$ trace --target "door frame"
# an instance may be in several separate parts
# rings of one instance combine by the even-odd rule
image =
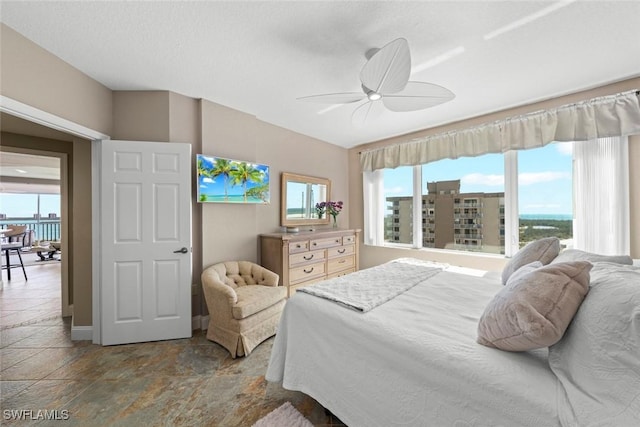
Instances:
[[[60,229],[61,251],[64,255],[61,259],[61,272],[60,276],[61,290],[61,311],[62,317],[67,317],[73,315],[73,305],[69,303],[70,299],[69,290],[69,258],[68,254],[70,249],[68,237],[69,223],[69,217],[68,168],[68,155],[65,153],[8,146],[0,147],[0,152],[8,152],[35,155],[45,157],[53,157],[59,159],[60,182],[59,186],[60,190]]]
[[[70,134],[91,141],[92,161],[92,169],[94,165],[96,148],[101,140],[107,140],[112,138],[108,135],[87,127],[6,96],[0,94],[0,111],[46,127]],[[99,276],[95,276],[100,269],[100,258],[98,254],[99,242],[99,223],[100,216],[96,214],[96,192],[99,192],[99,187],[96,187],[96,174],[92,171],[92,207],[93,211],[92,218],[92,310],[93,322],[92,326],[75,327],[72,321],[71,330],[71,340],[91,340],[95,343],[100,343],[100,323]]]

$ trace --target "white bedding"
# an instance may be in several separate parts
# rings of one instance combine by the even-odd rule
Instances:
[[[569,427],[594,427],[598,426],[635,427],[640,426],[640,267],[599,262],[591,269],[591,289],[562,340],[550,348],[549,358],[551,369],[559,379],[563,392],[559,394],[562,425]]]
[[[478,320],[488,302],[502,286],[499,280],[454,273],[446,270],[413,287],[402,294],[366,313],[360,313],[337,304],[308,294],[296,293],[285,306],[274,344],[266,378],[270,381],[281,382],[284,388],[301,391],[311,396],[351,427],[394,426],[454,426],[458,427],[497,426],[558,426],[557,390],[558,384],[547,363],[547,350],[519,353],[510,353],[481,346],[475,342]]]
[[[397,260],[379,266],[378,268],[361,270],[348,275],[329,279],[317,284],[299,289],[298,292],[302,292],[330,300],[361,312],[366,312],[386,302],[416,285],[425,279],[439,273],[443,267],[424,263],[411,263],[404,260]],[[402,262],[402,268],[397,269],[396,262]]]

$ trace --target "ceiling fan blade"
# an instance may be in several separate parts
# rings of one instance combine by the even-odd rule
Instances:
[[[386,108],[395,112],[401,112],[414,111],[429,108],[449,101],[455,98],[455,94],[449,90],[441,86],[434,84],[422,82],[414,82],[412,81],[407,83],[405,89],[395,94],[383,96],[382,100]]]
[[[387,94],[399,92],[404,89],[409,79],[411,70],[411,58],[407,40],[403,38],[399,38],[389,43],[376,52],[363,67],[360,74],[360,78],[364,87],[381,94]]]
[[[297,98],[299,100],[310,102],[328,104],[346,104],[360,101],[366,98],[365,94],[361,92],[350,92],[348,93],[338,93],[328,94],[309,96]]]
[[[378,101],[369,101],[356,108],[352,114],[352,124],[358,127],[363,127],[365,124],[370,123],[378,117],[383,113],[384,109],[383,105]]]

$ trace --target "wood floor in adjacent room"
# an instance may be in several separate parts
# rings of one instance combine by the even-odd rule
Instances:
[[[28,416],[36,417],[39,411],[56,411],[60,417],[69,416],[63,425],[92,426],[154,426],[158,425],[193,426],[250,426],[256,421],[288,400],[316,426],[342,426],[338,419],[326,414],[322,406],[304,394],[285,390],[278,385],[266,382],[264,376],[274,338],[261,343],[247,358],[232,359],[226,350],[205,338],[203,331],[194,331],[192,338],[159,342],[103,347],[87,341],[70,341],[70,318],[63,319],[60,314],[60,262],[42,262],[27,266],[28,281],[24,280],[21,269],[12,269],[12,281],[6,280],[6,271],[2,271],[3,287],[0,291],[0,413],[2,425],[31,425]],[[28,417],[20,421],[8,419],[11,413]],[[62,421],[36,422],[36,425],[60,424]]]

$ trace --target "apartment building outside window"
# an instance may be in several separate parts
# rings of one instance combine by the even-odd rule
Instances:
[[[504,154],[488,154],[471,158],[447,159],[420,166],[422,189],[420,212],[421,240],[423,248],[443,249],[500,254],[505,254],[505,245],[508,234],[506,230],[505,187],[506,163]],[[555,236],[561,239],[563,247],[572,247],[573,230],[572,225],[573,210],[572,201],[572,160],[571,143],[561,143],[515,153],[515,168],[508,173],[517,173],[517,219],[516,226],[519,231],[519,248],[531,241],[542,237]],[[385,192],[385,200],[388,207],[385,222],[385,242],[400,244],[413,244],[413,178],[412,166],[383,171],[385,189],[394,189],[394,195]]]

